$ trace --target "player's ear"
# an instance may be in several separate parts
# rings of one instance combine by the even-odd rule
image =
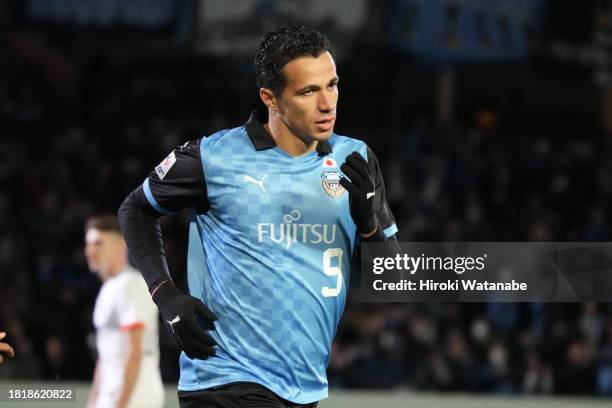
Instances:
[[[259,94],[262,101],[267,108],[276,111],[278,110],[278,106],[276,100],[275,94],[274,93],[271,89],[267,88],[260,88],[259,90]]]

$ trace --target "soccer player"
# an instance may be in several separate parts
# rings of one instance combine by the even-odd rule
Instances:
[[[4,361],[4,357],[6,356],[10,357],[14,357],[14,350],[8,343],[4,342],[0,342],[0,364]],[[6,337],[6,333],[4,332],[0,332],[0,340],[4,339]]]
[[[90,270],[96,273],[103,283],[96,300],[93,319],[97,334],[96,339],[98,355],[88,407],[109,408],[117,408],[162,407],[164,402],[164,392],[159,369],[158,322],[158,312],[149,295],[146,284],[139,272],[129,266],[127,260],[127,248],[116,217],[111,215],[90,218],[85,225],[85,254]]]
[[[350,260],[359,241],[385,242],[390,246],[397,245],[395,222],[387,204],[381,171],[373,153],[363,142],[333,133],[338,99],[338,77],[329,39],[313,29],[292,27],[265,34],[254,59],[259,93],[266,110],[253,111],[245,125],[189,142],[171,152],[126,199],[119,210],[120,223],[135,262],[143,274],[163,319],[183,352],[180,358],[179,402],[181,407],[315,407],[320,399],[328,397],[326,368],[329,361],[331,345],[345,302]],[[189,295],[180,292],[169,276],[157,217],[190,207],[195,209],[189,232],[188,268]]]

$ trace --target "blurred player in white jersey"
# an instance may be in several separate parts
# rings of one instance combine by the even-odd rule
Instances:
[[[108,215],[91,218],[85,225],[85,253],[90,270],[96,273],[103,283],[96,300],[93,319],[96,331],[98,356],[92,389],[88,403],[88,408],[155,408],[163,406],[164,394],[159,367],[158,323],[158,311],[151,299],[145,282],[138,271],[129,266],[127,259],[127,248],[115,216]]]

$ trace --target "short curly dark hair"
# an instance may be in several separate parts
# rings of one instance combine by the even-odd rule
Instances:
[[[333,54],[333,48],[331,43],[325,35],[313,29],[302,26],[293,26],[277,29],[264,35],[260,43],[254,60],[257,85],[258,87],[271,89],[275,95],[280,95],[286,85],[286,79],[283,73],[284,66],[293,59],[305,56],[317,57],[327,51]]]

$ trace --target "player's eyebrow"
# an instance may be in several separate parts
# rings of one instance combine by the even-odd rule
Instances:
[[[321,89],[322,88],[318,85],[312,84],[299,89],[296,93],[299,94],[312,90],[313,91],[317,91]],[[339,83],[339,77],[335,76],[335,77],[331,79],[328,83],[328,85],[335,84]]]
[[[299,89],[296,93],[299,94],[309,91],[316,91],[320,90],[320,86],[312,84],[313,85],[308,85],[304,87]]]

